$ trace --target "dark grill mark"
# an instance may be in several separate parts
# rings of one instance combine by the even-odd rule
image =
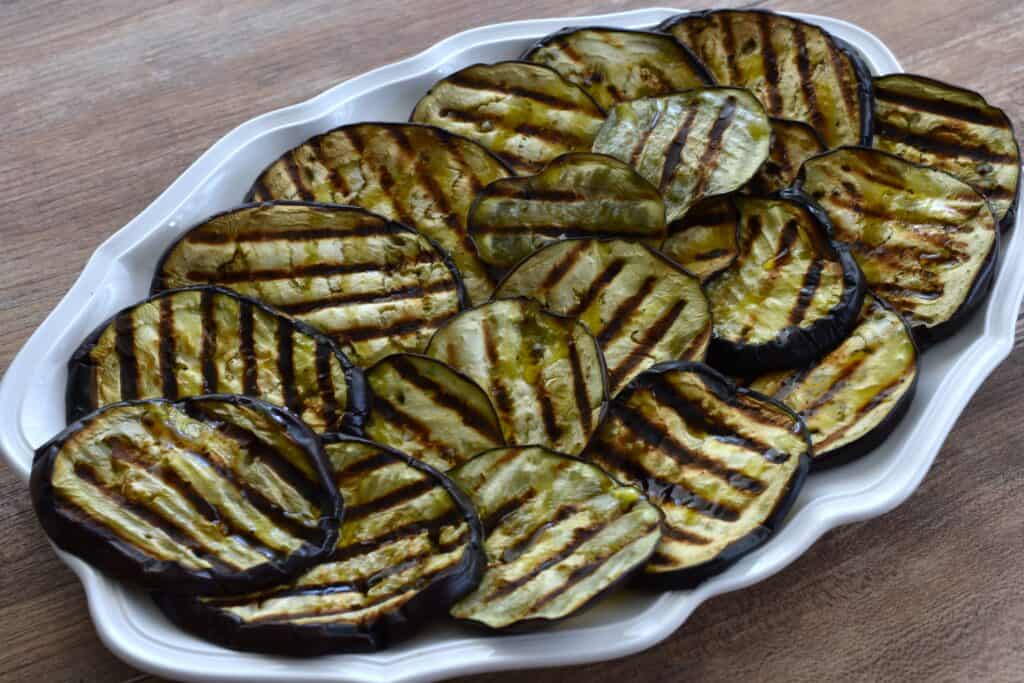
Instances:
[[[532,528],[520,535],[520,539],[503,551],[501,558],[504,563],[513,563],[537,543],[543,534],[579,512],[579,508],[573,505],[560,506],[553,516],[548,520]]]
[[[593,280],[585,294],[570,308],[566,311],[566,315],[572,316],[576,316],[586,311],[598,298],[601,294],[612,282],[624,268],[626,264],[625,260],[619,259],[614,261],[602,272]]]
[[[919,149],[940,156],[966,158],[974,161],[995,164],[1014,164],[1019,163],[1014,155],[997,152],[981,146],[969,144],[965,142],[953,142],[922,134],[913,133],[883,120],[878,120],[875,127],[875,134]]]
[[[811,120],[816,129],[823,131],[827,130],[827,125],[817,100],[816,85],[813,78],[803,26],[797,23],[794,28],[794,33],[797,50],[797,66],[800,73],[800,84],[803,95],[808,108]]]
[[[485,355],[488,363],[488,372],[491,376],[490,388],[496,408],[501,416],[511,423],[514,407],[511,397],[502,377],[493,371],[498,365],[498,352],[489,321],[484,320],[480,326]]]
[[[416,481],[401,486],[375,499],[349,507],[345,510],[345,522],[349,523],[375,513],[379,513],[388,509],[401,506],[431,491],[437,485],[430,479],[425,477]]]
[[[687,305],[687,300],[680,298],[652,324],[644,330],[640,341],[636,343],[619,365],[613,369],[609,369],[609,384],[613,387],[617,387],[633,370],[642,361],[649,358],[654,348],[664,337],[675,323]]]
[[[449,449],[444,447],[435,441],[430,428],[418,419],[398,409],[394,404],[376,394],[373,398],[372,408],[373,412],[386,422],[397,426],[403,430],[412,433],[420,447],[434,452],[450,466],[455,464],[450,456]]]
[[[443,322],[450,318],[454,311],[426,318],[421,317],[419,312],[397,319],[389,325],[384,327],[377,325],[355,326],[335,333],[345,341],[352,342],[357,342],[380,338],[394,337],[395,338],[424,330],[434,329]]]
[[[578,348],[575,338],[569,338],[568,350],[573,382],[573,391],[583,435],[590,435],[592,428],[592,418],[589,393],[587,387]]]
[[[482,525],[485,536],[488,536],[496,530],[508,516],[514,513],[528,501],[535,493],[531,490],[519,496],[508,500],[503,503],[486,517],[482,519]]]
[[[334,239],[350,239],[354,237],[381,237],[399,234],[410,235],[408,228],[393,222],[376,219],[366,223],[346,228],[306,228],[265,230],[248,232],[240,236],[235,233],[202,230],[191,233],[186,239],[186,243],[209,245],[217,245],[235,243],[263,242],[280,240],[295,242]]]
[[[239,351],[243,365],[243,393],[252,396],[260,396],[258,381],[254,336],[254,314],[252,302],[241,300],[239,304]]]
[[[302,414],[302,406],[297,391],[295,380],[294,355],[294,341],[291,326],[278,321],[277,330],[277,364],[281,387],[286,407],[298,416]]]
[[[588,249],[589,242],[581,241],[572,247],[565,256],[553,265],[539,284],[538,289],[538,294],[543,294],[547,292],[561,281],[564,276],[568,273],[578,260],[581,254]]]
[[[802,323],[806,315],[808,309],[813,300],[820,282],[823,266],[823,262],[816,258],[810,265],[805,274],[796,304],[790,312],[788,319],[790,324],[798,326]]]
[[[272,198],[272,193],[266,185],[264,179],[267,174],[262,174],[255,182],[253,188],[253,201],[265,201]]]
[[[661,117],[662,111],[660,108],[656,108],[652,119],[641,133],[641,134],[630,153],[629,160],[629,164],[635,168],[638,166],[638,160],[644,151],[650,137],[656,128]]]
[[[552,95],[522,87],[475,78],[464,72],[455,74],[448,78],[448,82],[459,87],[467,89],[490,92],[501,95],[513,96],[531,100],[544,105],[550,108],[569,111],[580,111],[588,108],[580,103],[566,101]]]
[[[313,193],[306,187],[304,183],[294,155],[295,149],[284,155],[281,160],[284,166],[286,172],[295,188],[297,196],[301,199],[306,201],[310,201],[314,199]]]
[[[458,288],[452,278],[447,278],[425,285],[414,285],[388,291],[351,292],[304,302],[278,305],[278,309],[285,313],[292,315],[303,315],[319,311],[323,309],[352,305],[379,304],[403,300],[415,299],[428,296],[432,294],[454,291]]]
[[[932,99],[886,89],[876,84],[874,92],[875,99],[889,104],[898,105],[913,110],[920,111],[976,124],[992,126],[1002,129],[1006,129],[1006,121],[1000,113],[993,109],[981,109],[944,99]]]
[[[692,545],[708,545],[712,540],[688,531],[679,527],[665,523],[662,528],[664,536],[674,541]]]
[[[330,277],[342,275],[384,272],[388,270],[388,264],[376,262],[367,263],[334,263],[312,264],[295,264],[287,268],[250,270],[227,272],[216,272],[196,270],[187,271],[185,277],[192,282],[223,284],[232,284],[283,279]],[[403,257],[402,264],[408,266],[432,263],[438,260],[437,256],[430,252],[422,252],[413,256]],[[293,243],[301,240],[288,240]]]
[[[214,294],[207,290],[203,290],[200,296],[200,322],[202,329],[200,359],[204,393],[217,393],[219,386],[218,370],[216,364],[217,342],[217,330],[216,319],[214,315]]]
[[[826,438],[814,445],[816,453],[823,453],[832,444],[839,440],[855,425],[877,407],[885,402],[893,394],[898,390],[905,380],[905,367],[896,378],[892,380],[874,395],[864,404],[857,408],[852,419],[842,426],[834,431]]]
[[[463,517],[458,509],[452,508],[441,516],[433,519],[413,521],[374,537],[357,541],[345,546],[339,546],[328,561],[341,563],[363,555],[368,555],[386,545],[418,536],[424,533],[428,535],[433,545],[438,546],[443,529],[454,526],[464,521]]]
[[[563,432],[562,426],[557,421],[551,396],[547,393],[546,384],[541,376],[540,383],[535,387],[541,407],[542,417],[546,436],[550,443],[555,443],[562,436]]]
[[[737,53],[736,48],[734,28],[731,21],[724,19],[720,21],[722,34],[726,65],[729,75],[729,84],[736,84],[740,82],[741,77],[736,59]]]
[[[171,297],[163,297],[160,301],[159,336],[159,358],[162,386],[162,395],[175,401],[178,397],[178,385],[176,375],[176,358],[173,303]]]
[[[597,336],[597,342],[602,348],[606,348],[618,335],[625,324],[629,322],[633,315],[640,307],[656,286],[658,282],[658,277],[652,275],[645,278],[637,291],[619,303],[611,314],[607,323]]]
[[[699,165],[700,170],[697,183],[693,192],[693,196],[698,197],[702,196],[704,189],[715,171],[719,161],[723,139],[726,131],[733,121],[736,111],[736,100],[732,97],[728,97],[709,133],[707,144],[701,158]]]
[[[529,225],[522,225],[517,222],[516,224],[495,225],[497,224],[474,226],[474,232],[481,235],[490,234],[499,234],[503,236],[516,235],[534,235],[555,238],[561,240],[583,238],[618,239],[633,240],[637,239],[637,232],[627,229],[607,229],[603,227],[595,227],[586,229],[564,225],[537,226]]]
[[[693,107],[686,116],[665,153],[665,161],[658,186],[660,191],[664,192],[670,185],[675,171],[687,142],[695,119],[698,112],[698,107]]]
[[[779,71],[776,52],[771,40],[770,16],[764,13],[758,13],[756,18],[760,36],[762,61],[764,69],[769,112],[773,115],[777,115],[783,112],[784,107],[779,89]]]
[[[333,356],[332,350],[325,343],[315,342],[315,358],[318,389],[321,401],[321,415],[328,430],[332,430],[338,425],[339,417],[339,408],[335,393],[335,388],[331,360]]]
[[[325,136],[319,136],[310,145],[314,157],[327,171],[329,183],[336,192],[342,195],[348,196],[351,192],[346,180],[337,170],[331,163],[331,159],[324,149],[324,144]]]
[[[117,318],[115,324],[115,335],[114,346],[118,357],[120,373],[120,392],[121,398],[127,400],[139,398],[138,383],[138,361],[135,353],[134,312],[129,312]]]
[[[873,347],[866,347],[858,357],[850,360],[833,378],[831,385],[800,412],[806,418],[813,415],[822,407],[831,401],[848,384],[850,379],[863,364],[868,356],[874,352]]]
[[[842,96],[846,115],[851,122],[850,127],[859,138],[861,113],[857,95],[857,86],[855,82],[855,76],[852,75],[853,69],[848,63],[849,58],[839,50],[833,42],[826,37],[825,41],[837,83]]]
[[[342,482],[348,481],[354,478],[363,476],[378,469],[384,468],[397,463],[396,458],[385,451],[381,451],[369,457],[364,458],[356,462],[349,464],[344,468],[335,472],[335,477],[340,489],[343,488]]]

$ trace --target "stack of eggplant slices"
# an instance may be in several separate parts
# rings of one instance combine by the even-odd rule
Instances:
[[[149,297],[100,325],[69,359],[66,429],[36,452],[31,484],[36,513],[54,543],[106,573],[145,588],[175,624],[228,648],[295,655],[379,650],[434,621],[450,619],[496,632],[531,630],[573,615],[616,587],[688,590],[769,540],[793,503],[808,472],[845,463],[874,449],[905,415],[915,390],[920,352],[964,324],[992,288],[1001,230],[1013,222],[1020,153],[1007,115],[976,93],[913,74],[872,75],[855,49],[815,25],[763,11],[711,11],[677,15],[651,31],[572,27],[545,37],[517,60],[469,66],[438,81],[418,100],[408,123],[352,123],[315,136],[258,169],[246,203],[187,229],[159,260]]]

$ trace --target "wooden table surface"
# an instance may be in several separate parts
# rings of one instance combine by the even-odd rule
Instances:
[[[285,3],[202,0],[140,3],[6,0],[0,4],[0,224],[0,369],[4,367],[72,283],[95,247],[149,204],[197,156],[231,128],[257,114],[302,100],[367,69],[409,56],[462,29],[504,20],[616,11],[644,6],[636,2],[431,0]],[[903,506],[881,518],[831,532],[785,571],[755,587],[707,602],[672,638],[643,654],[571,671],[549,670],[528,674],[534,683],[554,683],[569,675],[592,681],[822,681],[831,680],[1024,681],[1024,510],[1024,419],[1019,402],[1024,383],[1024,349],[1019,348],[983,386],[962,416],[921,488]],[[35,522],[24,484],[0,465],[0,681],[156,682],[115,659],[96,639],[78,581],[55,557]],[[1016,0],[826,0],[819,2],[752,2],[748,6],[817,12],[852,21],[880,36],[909,70],[972,87],[1024,124],[1024,4]],[[473,682],[522,681],[526,673],[475,676]]]

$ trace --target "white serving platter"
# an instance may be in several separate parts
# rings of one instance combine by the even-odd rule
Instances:
[[[877,452],[841,468],[811,476],[781,530],[769,543],[695,590],[655,595],[622,590],[586,613],[540,633],[488,638],[444,622],[430,625],[417,638],[382,653],[292,659],[237,653],[204,642],[173,627],[141,592],[108,579],[73,557],[60,555],[82,581],[96,628],[106,647],[131,664],[152,673],[183,681],[395,682],[430,681],[473,672],[573,664],[610,659],[641,651],[670,636],[702,602],[716,595],[746,587],[784,569],[830,528],[883,514],[905,500],[919,484],[963,408],[985,378],[1009,354],[1024,287],[1024,268],[1011,268],[1023,255],[1020,218],[1004,245],[1001,266],[989,301],[958,334],[930,350],[923,358],[918,393],[906,419]],[[414,104],[433,82],[468,64],[515,58],[535,39],[568,25],[603,25],[627,28],[647,28],[680,11],[665,8],[604,15],[514,22],[478,28],[452,36],[418,55],[345,82],[305,102],[260,116],[239,126],[210,148],[143,212],[100,246],[71,290],[20,350],[0,383],[0,452],[19,477],[28,480],[34,448],[64,426],[64,390],[67,358],[88,332],[118,309],[144,297],[159,254],[187,228],[211,214],[238,204],[260,170],[284,151],[311,136],[340,125],[363,120],[405,120]],[[902,71],[894,56],[875,36],[851,24],[824,17],[798,15],[831,31],[858,48],[876,74]]]

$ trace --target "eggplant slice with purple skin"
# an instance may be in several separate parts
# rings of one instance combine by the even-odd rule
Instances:
[[[739,226],[739,212],[730,194],[703,200],[691,208],[684,217],[668,225],[668,235],[660,248],[663,253],[705,283],[717,274],[732,265],[738,252],[737,241]]]
[[[761,198],[738,196],[734,199],[741,215],[736,262],[705,285],[715,326],[709,356],[710,364],[732,376],[806,366],[834,348],[854,329],[865,294],[864,278],[847,248],[830,242],[828,220],[822,211],[797,193],[787,190],[775,197]]]
[[[172,402],[161,399],[122,402],[103,407],[75,422],[36,451],[30,486],[34,508],[43,528],[56,545],[107,574],[151,589],[200,595],[225,595],[250,591],[292,578],[330,553],[337,540],[337,526],[342,514],[342,501],[332,480],[317,436],[290,413],[259,400],[234,395],[208,395]]]
[[[362,439],[342,437],[326,441],[325,447],[332,470],[348,506],[333,553],[293,581],[243,596],[209,598],[160,594],[153,596],[166,615],[181,626],[227,648],[293,656],[312,656],[333,653],[379,651],[413,634],[424,622],[441,613],[477,586],[485,566],[482,527],[470,500],[446,477],[425,464],[402,453]]]
[[[700,363],[671,362],[657,365],[641,375],[612,401],[609,412],[582,457],[604,468],[613,476],[639,487],[665,513],[663,539],[639,579],[641,583],[658,588],[687,589],[720,572],[763,543],[772,535],[798,495],[810,464],[812,450],[806,426],[790,408],[756,392],[737,387],[719,373]]]
[[[641,568],[661,540],[662,513],[634,487],[621,484],[596,465],[534,446],[496,449],[477,456],[449,473],[457,484],[469,494],[483,521],[488,566],[479,586],[450,609],[453,617],[493,630],[524,632],[574,615]]]
[[[797,187],[823,208],[830,220],[835,240],[848,244],[872,291],[893,305],[909,322],[919,343],[926,346],[955,332],[986,297],[994,279],[999,237],[996,221],[986,200],[968,184],[942,171],[917,165],[885,152],[848,146],[807,160],[802,168]]]
[[[809,158],[826,151],[826,146],[813,127],[801,122],[772,118],[770,124],[772,131],[772,140],[768,158],[748,184],[742,190],[747,193],[757,195],[767,195],[790,187],[798,176],[801,165]]]
[[[212,393],[246,394],[287,408],[317,432],[360,431],[367,410],[364,377],[332,340],[301,322],[283,316],[261,303],[220,287],[202,286],[165,291],[119,312],[99,326],[75,351],[68,365],[66,411],[68,422],[73,422],[101,406],[125,400],[163,397],[168,399]]]

